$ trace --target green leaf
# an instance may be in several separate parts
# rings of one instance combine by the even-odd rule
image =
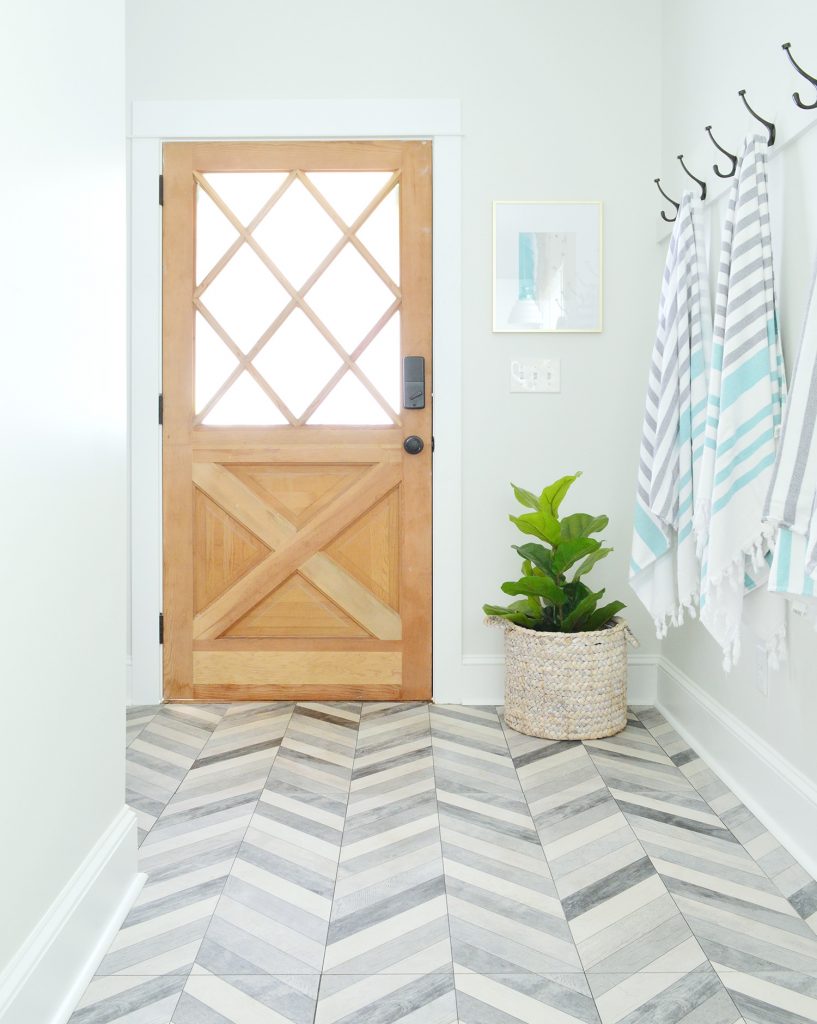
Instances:
[[[505,607],[487,604],[483,605],[483,612],[489,616],[495,616],[505,618],[513,622],[518,625],[528,628],[535,628],[535,624],[541,617],[541,608],[539,616],[532,616],[528,610],[526,602],[514,602],[511,606]]]
[[[589,631],[594,631],[602,628],[621,610],[627,606],[619,601],[614,601],[595,610],[586,623],[585,628]]]
[[[544,571],[548,574],[552,574],[552,568],[553,552],[540,544],[528,543],[520,546],[513,545],[514,550],[524,559],[529,563],[536,565],[539,569]]]
[[[552,604],[558,606],[563,605],[566,599],[564,592],[549,577],[529,576],[516,581],[510,581],[503,583],[501,588],[504,593],[511,595],[530,595],[540,597]]]
[[[584,621],[594,610],[599,599],[606,592],[602,589],[601,591],[595,593],[591,592],[587,594],[563,620],[562,626],[563,632],[570,632],[579,631],[585,628]]]
[[[559,521],[548,513],[542,512],[534,512],[516,516],[509,516],[510,521],[514,523],[521,532],[537,537],[554,546],[559,543],[560,538]]]
[[[531,492],[519,487],[512,483],[512,487],[516,498],[519,503],[525,506],[538,511],[540,508],[540,503],[536,496]]]
[[[582,475],[580,471],[572,475],[564,476],[544,489],[537,504],[538,508],[548,509],[553,516],[557,516],[556,515],[563,499],[572,485],[578,477]]]
[[[522,571],[524,576],[529,576],[533,574],[532,567],[530,561],[524,560],[522,564]]]
[[[596,551],[600,546],[600,542],[590,538],[581,537],[574,540],[569,540],[559,545],[554,554],[553,561],[554,571],[561,574],[582,558]]]
[[[561,519],[561,535],[563,540],[567,540],[587,537],[591,534],[603,531],[609,523],[609,518],[604,515],[597,517],[584,513],[576,513]]]
[[[613,551],[613,548],[600,547],[590,554],[579,566],[573,578],[574,580],[578,580],[581,576],[585,575],[597,562],[604,558]]]

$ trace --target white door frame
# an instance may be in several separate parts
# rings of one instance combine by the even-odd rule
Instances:
[[[461,334],[461,120],[459,100],[277,100],[200,102],[138,101],[132,103],[130,137],[130,548],[131,572],[130,605],[129,704],[150,704],[162,701],[162,658],[157,634],[162,601],[161,436],[157,407],[161,384],[161,215],[158,200],[158,180],[162,164],[162,143],[169,140],[316,139],[430,139],[433,143],[433,430],[436,447],[433,462],[433,694],[437,702],[459,703],[462,697]]]

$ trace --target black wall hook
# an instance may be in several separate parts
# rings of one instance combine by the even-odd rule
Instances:
[[[661,216],[665,221],[670,223],[675,221],[677,217],[677,213],[680,207],[680,204],[676,202],[668,196],[661,186],[659,177],[653,180],[657,186],[659,191],[664,198],[674,206],[676,212],[674,216],[670,217],[663,211],[661,211]]]
[[[794,59],[790,51],[791,43],[784,43],[781,48],[786,52],[791,63],[800,75],[801,75],[814,86],[817,87],[817,79],[806,72]],[[817,109],[817,98],[813,103],[809,104],[805,103],[801,98],[799,92],[792,93],[793,102],[801,109],[810,110]]]
[[[705,129],[715,147],[731,161],[731,169],[727,172],[723,172],[718,168],[717,164],[713,164],[713,170],[716,175],[722,178],[728,178],[734,176],[737,167],[738,157],[725,149],[716,141],[712,133],[711,125],[707,125]]]
[[[747,101],[745,96],[746,90],[742,89],[737,93],[742,99],[745,106],[752,116],[767,128],[768,132],[768,138],[767,143],[769,147],[773,146],[776,138],[776,128],[774,124],[766,120],[756,113]]]
[[[701,200],[705,200],[707,195],[707,187],[706,182],[696,177],[687,167],[684,162],[683,155],[679,154],[677,158],[685,172],[690,178],[698,184],[701,190]]]

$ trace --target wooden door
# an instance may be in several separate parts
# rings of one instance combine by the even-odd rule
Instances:
[[[164,694],[169,700],[312,699],[425,699],[431,696],[431,148],[430,142],[316,142],[308,143],[169,143],[163,149],[163,366]],[[404,409],[401,373],[403,356],[425,357],[425,408]],[[407,454],[402,443],[413,434],[426,444],[420,454]]]

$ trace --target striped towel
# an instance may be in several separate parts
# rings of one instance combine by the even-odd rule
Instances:
[[[766,589],[777,529],[763,522],[763,505],[772,475],[785,390],[784,366],[775,305],[766,167],[766,142],[756,135],[744,141],[730,195],[724,227],[717,287],[705,448],[695,512],[695,526],[701,558],[701,620],[722,648],[727,672],[739,656],[742,626],[745,622],[768,651],[773,666],[783,653],[785,642],[785,603]]]
[[[670,240],[661,290],[657,331],[649,377],[641,444],[630,574],[630,585],[653,617],[659,638],[666,635],[668,623],[681,624],[685,609],[693,614],[698,600],[700,573],[693,527],[694,494],[702,454],[706,409],[706,350],[710,343],[711,317],[708,290],[700,256],[700,229],[697,224],[691,192],[683,195]]]
[[[764,511],[766,521],[779,526],[779,539],[775,550],[769,586],[770,590],[797,598],[817,599],[817,264],[815,266],[798,355],[785,413],[780,444]],[[810,612],[817,620],[817,600],[813,601]]]

